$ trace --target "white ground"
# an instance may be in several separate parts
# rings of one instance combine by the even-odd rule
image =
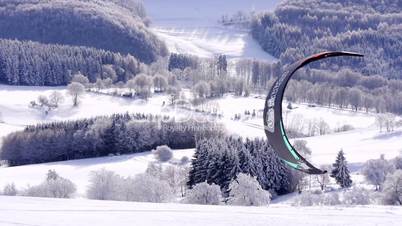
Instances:
[[[208,206],[177,204],[159,204],[104,201],[48,199],[21,197],[0,197],[0,225],[18,225],[65,226],[69,225],[80,226],[95,225],[99,226],[114,225],[122,226],[129,225],[159,225],[163,226],[178,225],[189,225],[196,226],[215,225],[242,226],[247,225],[251,226],[258,225],[265,226],[269,225],[282,226],[296,225],[301,226],[321,225],[325,226],[346,225],[372,226],[376,225],[399,225],[402,220],[402,208],[378,206],[354,207],[307,207],[301,208],[284,205],[272,205],[268,207],[245,207],[223,206]]]
[[[168,49],[172,52],[196,55],[200,57],[212,57],[218,54],[225,54],[230,58],[254,58],[266,60],[274,60],[274,58],[262,50],[258,43],[254,41],[247,30],[225,27],[218,24],[218,21],[223,14],[231,15],[239,11],[249,12],[253,11],[257,12],[273,10],[279,1],[277,0],[253,0],[249,1],[239,0],[224,1],[208,0],[200,1],[178,0],[146,0],[144,3],[149,16],[152,22],[151,28],[156,35],[167,44]]]

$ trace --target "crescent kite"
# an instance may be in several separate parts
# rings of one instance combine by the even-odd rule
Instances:
[[[312,62],[331,57],[344,56],[349,56],[364,57],[360,54],[351,52],[344,52],[325,52],[310,56],[295,63],[289,66],[279,78],[275,82],[270,90],[266,100],[263,117],[264,121],[264,129],[269,143],[281,159],[289,166],[297,170],[299,170],[309,174],[324,174],[328,171],[321,170],[314,166],[298,153],[288,140],[284,127],[282,119],[282,103],[284,92],[289,81],[296,71],[306,65]]]

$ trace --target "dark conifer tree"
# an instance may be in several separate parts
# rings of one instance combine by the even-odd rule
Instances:
[[[331,173],[331,177],[333,177],[339,185],[343,188],[347,188],[351,187],[352,183],[352,182],[347,164],[346,158],[345,158],[343,150],[341,149],[338,153],[335,163],[333,164],[333,168]]]

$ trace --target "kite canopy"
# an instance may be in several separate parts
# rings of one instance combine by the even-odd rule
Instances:
[[[302,156],[295,149],[288,140],[284,127],[282,117],[282,103],[284,92],[289,81],[296,71],[309,63],[330,57],[345,56],[350,56],[363,57],[363,55],[357,53],[340,51],[338,52],[325,52],[313,55],[297,62],[289,66],[273,85],[266,99],[263,118],[264,120],[264,129],[269,143],[281,159],[289,166],[295,169],[311,174],[325,174],[327,171],[322,170],[315,167]]]

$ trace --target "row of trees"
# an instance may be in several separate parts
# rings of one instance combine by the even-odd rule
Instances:
[[[8,161],[10,165],[18,165],[86,158],[92,157],[105,156],[112,154],[117,154],[134,153],[148,151],[160,145],[168,145],[173,148],[191,148],[195,147],[196,139],[200,139],[204,137],[210,137],[221,136],[223,132],[221,127],[212,123],[204,122],[197,122],[193,120],[179,121],[166,117],[138,114],[134,115],[126,114],[118,114],[108,117],[99,117],[75,121],[59,122],[29,126],[23,131],[13,133],[4,138],[3,144],[1,148],[0,158]]]
[[[297,75],[298,80],[294,80],[290,81],[287,89],[285,95],[288,101],[314,103],[326,106],[336,106],[340,108],[350,108],[357,111],[361,109],[367,112],[374,109],[377,113],[392,112],[390,113],[402,114],[402,104],[398,99],[402,98],[402,91],[401,93],[402,84],[402,80],[387,80],[378,76],[373,76],[367,77],[347,69],[334,73],[317,70],[308,70],[302,71]]]
[[[90,82],[96,82],[97,79],[110,79],[114,82],[121,81],[125,82],[132,78],[140,71],[141,65],[133,56],[129,55],[125,56],[107,51],[84,47],[75,47],[59,45],[48,45],[27,41],[5,40],[0,38],[0,83],[15,85],[48,86],[67,85],[72,79],[74,74],[79,73],[86,75]]]

